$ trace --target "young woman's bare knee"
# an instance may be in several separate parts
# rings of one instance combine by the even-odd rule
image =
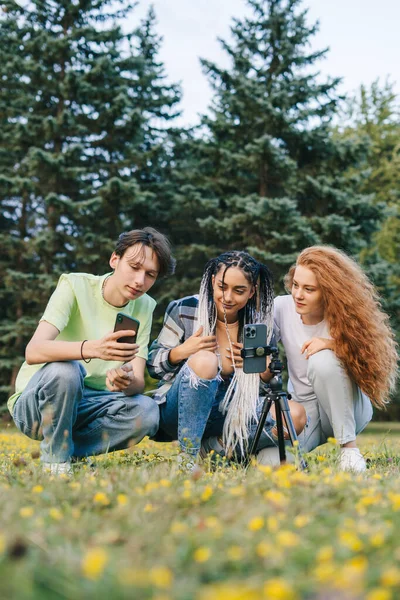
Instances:
[[[301,433],[306,425],[307,421],[307,417],[306,412],[304,408],[300,403],[293,401],[288,401],[291,416],[295,430],[297,435]],[[275,406],[271,406],[271,416],[276,420]],[[285,431],[285,439],[289,439],[289,435],[287,431]],[[273,432],[276,436],[277,432],[276,425],[273,429]]]
[[[216,355],[212,352],[205,350],[201,350],[189,357],[188,364],[194,373],[199,377],[203,379],[212,379],[216,377],[218,372],[218,359]]]

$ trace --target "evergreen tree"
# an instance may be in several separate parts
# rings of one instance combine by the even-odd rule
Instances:
[[[398,99],[390,82],[380,85],[379,81],[375,81],[369,89],[362,85],[358,94],[348,100],[341,125],[337,135],[345,140],[356,139],[367,143],[368,149],[362,168],[365,176],[358,178],[358,191],[362,194],[368,194],[374,204],[384,204],[387,208],[387,216],[380,228],[373,237],[372,244],[361,253],[361,259],[381,293],[383,305],[390,315],[392,324],[395,329],[400,344],[400,162],[400,116]],[[397,393],[397,403],[390,408],[390,414],[398,419],[400,408],[400,397]],[[345,175],[350,181],[355,177],[354,169],[350,168]]]
[[[198,170],[189,172],[188,180],[201,192],[202,202],[215,207],[206,218],[199,218],[205,242],[212,240],[218,248],[244,247],[269,263],[279,279],[298,251],[308,245],[320,242],[333,244],[354,254],[368,244],[380,218],[381,207],[371,203],[369,198],[355,192],[343,174],[349,164],[357,165],[363,153],[363,145],[336,139],[332,132],[331,123],[340,99],[336,91],[339,79],[321,81],[315,66],[327,50],[311,52],[308,45],[318,26],[307,24],[307,11],[300,9],[301,0],[248,0],[253,16],[233,22],[232,42],[220,41],[231,61],[230,68],[220,68],[213,62],[202,60],[202,64],[215,93],[210,115],[202,120],[207,135],[191,144],[191,152]]]
[[[3,284],[0,301],[1,375],[3,400],[11,389],[22,358],[25,345],[60,273],[71,270],[103,272],[114,241],[122,230],[145,225],[163,223],[163,165],[168,163],[170,153],[167,142],[168,122],[176,115],[175,106],[181,97],[178,86],[166,84],[163,67],[157,57],[161,41],[154,32],[155,13],[151,10],[133,33],[124,34],[119,23],[132,11],[132,5],[121,0],[89,0],[82,2],[33,0],[22,7],[12,1],[4,2],[0,25],[0,113],[3,121],[0,130],[0,240],[5,251],[0,263]]]

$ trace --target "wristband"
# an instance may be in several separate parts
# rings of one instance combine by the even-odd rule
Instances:
[[[89,340],[84,340],[81,345],[81,359],[87,364],[91,362],[91,358],[87,359],[86,360],[83,356],[83,347],[84,343],[88,341]]]

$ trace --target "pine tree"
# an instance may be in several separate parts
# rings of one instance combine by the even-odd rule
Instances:
[[[179,88],[166,82],[163,66],[157,57],[161,41],[155,33],[155,15],[151,9],[145,19],[132,33],[124,34],[120,25],[132,9],[132,5],[121,0],[74,2],[59,0],[52,2],[34,0],[23,7],[11,1],[4,2],[0,25],[0,113],[2,117],[0,132],[0,165],[1,243],[6,252],[1,259],[0,272],[5,285],[0,298],[1,315],[0,336],[2,343],[2,391],[9,391],[21,362],[25,345],[60,273],[66,270],[104,272],[110,251],[117,236],[125,229],[163,222],[163,165],[169,161],[168,123],[176,114],[175,107],[180,98]]]
[[[204,117],[205,136],[191,145],[191,152],[196,158],[197,171],[188,177],[211,209],[208,218],[198,218],[205,240],[212,240],[220,249],[236,247],[246,248],[270,264],[279,279],[300,249],[314,243],[331,243],[354,254],[368,244],[380,218],[381,208],[371,203],[369,198],[355,192],[343,175],[349,164],[357,165],[363,153],[363,145],[336,139],[331,126],[340,98],[336,91],[339,79],[321,80],[315,67],[327,50],[311,52],[308,47],[318,25],[307,25],[307,11],[300,9],[301,0],[248,0],[253,16],[233,22],[232,42],[220,41],[231,61],[230,68],[220,68],[213,62],[202,60],[203,68],[214,90],[214,97],[210,116]]]

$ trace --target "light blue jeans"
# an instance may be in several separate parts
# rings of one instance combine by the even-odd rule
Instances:
[[[309,358],[307,375],[315,395],[306,401],[301,402],[306,411],[307,417],[307,424],[304,430],[298,436],[301,447],[306,452],[310,451],[327,441],[328,437],[333,437],[342,445],[355,440],[357,435],[361,432],[371,420],[373,412],[371,403],[369,399],[350,378],[332,350],[322,350]],[[294,392],[293,400],[298,401]]]
[[[209,437],[222,435],[225,416],[219,409],[219,405],[225,394],[230,381],[222,380],[219,375],[212,379],[203,379],[197,376],[186,362],[178,374],[166,396],[166,401],[159,405],[160,411],[160,435],[165,434],[172,440],[179,440],[180,447],[185,452],[194,456],[198,454],[202,440]],[[271,429],[275,425],[275,421],[269,413],[257,447],[258,451],[264,447],[277,445],[276,439],[271,433]],[[248,444],[250,446],[258,425],[255,421],[250,428]],[[263,398],[259,399],[258,414],[262,410]]]
[[[33,376],[14,406],[13,418],[20,431],[31,438],[41,440],[41,462],[65,462],[74,457],[79,458],[125,448],[129,445],[138,443],[146,435],[152,436],[157,432],[159,420],[159,409],[154,400],[144,395],[126,396],[120,392],[99,391],[84,386],[85,369],[78,361],[48,363]]]

